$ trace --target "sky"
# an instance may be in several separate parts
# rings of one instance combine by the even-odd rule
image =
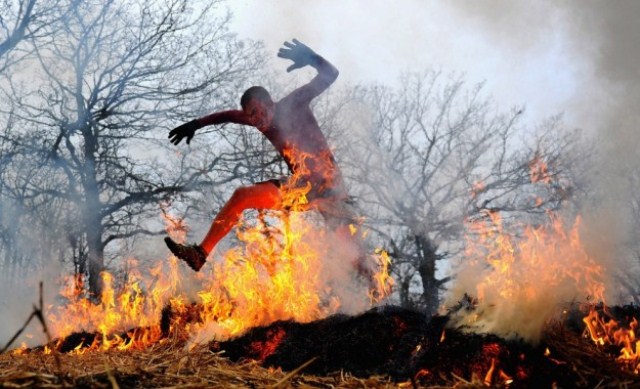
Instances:
[[[598,94],[585,94],[585,84],[601,89],[603,83],[596,80],[596,63],[588,49],[584,50],[576,21],[570,17],[572,4],[544,1],[457,1],[406,0],[392,1],[282,0],[254,1],[246,0],[227,3],[234,16],[231,28],[242,37],[264,41],[268,50],[275,54],[282,43],[295,37],[308,45],[336,65],[341,72],[339,82],[356,82],[393,84],[403,71],[422,71],[430,68],[465,74],[468,83],[485,82],[485,91],[493,96],[502,110],[525,104],[527,117],[534,123],[563,112],[570,127],[590,128],[594,123],[592,105],[600,104]]]

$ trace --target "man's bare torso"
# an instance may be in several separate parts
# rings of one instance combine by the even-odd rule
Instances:
[[[292,173],[295,180],[301,181],[309,181],[312,187],[311,195],[323,197],[327,195],[330,190],[334,195],[343,191],[342,179],[329,145],[318,124],[307,101],[294,92],[276,103],[276,111],[271,125],[263,133],[283,157]]]

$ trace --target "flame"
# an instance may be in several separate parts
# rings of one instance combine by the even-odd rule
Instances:
[[[28,351],[28,347],[26,343],[25,342],[21,342],[21,345],[17,348],[11,351],[12,355],[19,355],[26,354]]]
[[[550,184],[552,180],[551,174],[550,174],[547,163],[543,159],[543,157],[536,152],[535,156],[529,163],[529,169],[530,179],[532,183],[539,183]]]
[[[247,329],[281,320],[312,321],[340,311],[352,309],[364,310],[389,295],[393,281],[388,274],[389,258],[382,249],[367,255],[367,260],[375,270],[372,287],[355,281],[353,264],[361,248],[353,243],[367,234],[357,225],[347,225],[343,230],[327,228],[320,216],[311,211],[307,196],[312,189],[310,183],[293,178],[282,190],[284,211],[274,211],[246,213],[236,229],[238,244],[210,261],[200,273],[182,275],[178,260],[173,255],[144,272],[134,258],[126,262],[127,276],[124,282],[117,282],[113,274],[106,272],[101,274],[104,287],[100,300],[96,303],[82,293],[81,279],[70,277],[64,281],[59,297],[67,303],[47,306],[47,320],[53,335],[60,338],[56,347],[60,347],[65,337],[81,330],[98,333],[91,341],[78,345],[71,353],[78,354],[91,350],[117,349],[122,350],[143,348],[160,341],[164,335],[159,323],[164,308],[170,307],[171,312],[184,313],[189,311],[189,303],[195,299],[199,308],[193,312],[197,320],[171,322],[170,332],[181,331],[195,344],[212,338],[223,339],[242,334]],[[162,211],[167,232],[175,241],[184,242],[188,228],[183,221],[167,212],[164,206]],[[190,278],[186,289],[181,283],[185,276]]]
[[[158,321],[164,306],[174,301],[178,302],[180,297],[172,298],[171,293],[176,290],[170,286],[174,284],[165,275],[172,272],[158,271],[166,264],[159,264],[149,272],[156,275],[146,280],[137,272],[131,271],[125,284],[120,288],[115,288],[113,275],[107,272],[101,274],[104,287],[100,302],[96,304],[91,299],[79,296],[75,287],[73,278],[68,278],[59,294],[69,302],[60,306],[49,305],[47,320],[55,336],[62,339],[79,330],[95,331],[99,334],[90,345],[76,348],[78,352],[82,349],[120,349],[141,348],[159,340],[162,336]],[[173,259],[167,262],[169,267],[177,271],[177,261]],[[126,337],[119,335],[130,328],[137,328],[126,333]],[[136,265],[135,261],[131,259],[130,264]]]
[[[605,269],[588,254],[581,241],[580,234],[581,218],[577,218],[568,227],[559,216],[549,213],[547,223],[536,226],[520,226],[520,233],[510,233],[506,231],[502,218],[498,213],[486,212],[484,218],[467,223],[468,236],[463,260],[464,266],[459,277],[461,282],[453,291],[457,302],[462,294],[470,290],[478,299],[477,309],[469,313],[460,313],[457,319],[483,332],[492,332],[505,337],[519,336],[537,342],[545,323],[557,313],[558,305],[575,300],[590,299],[597,301],[605,301]]]
[[[585,326],[585,335],[600,347],[616,346],[620,348],[617,360],[624,368],[637,374],[640,372],[640,340],[636,338],[637,319],[632,317],[626,326],[612,318],[599,313],[594,303],[605,303],[605,288],[607,275],[603,266],[586,251],[580,236],[581,217],[576,217],[573,223],[565,223],[556,213],[548,212],[546,221],[537,225],[518,225],[508,232],[500,213],[487,211],[478,218],[467,222],[467,240],[462,261],[463,267],[458,277],[459,282],[451,291],[449,305],[462,300],[462,295],[470,292],[478,298],[473,300],[476,309],[455,312],[453,322],[479,332],[490,332],[506,337],[516,336],[536,342],[545,324],[561,312],[560,317],[568,312],[561,306],[574,301],[590,301],[591,310],[583,319]],[[537,154],[529,164],[531,183],[551,184],[551,175],[542,157]],[[488,386],[495,379],[495,362],[493,358],[484,380]],[[547,347],[543,354],[556,364],[567,363],[553,359]],[[536,198],[536,206],[543,206],[543,199]],[[478,190],[475,184],[470,195],[475,197]],[[509,377],[504,374],[504,382],[511,382]]]
[[[516,225],[508,231],[500,213],[487,211],[477,218],[466,222],[467,235],[461,270],[458,276],[458,283],[452,288],[448,303],[452,305],[461,300],[464,293],[472,293],[475,309],[458,311],[453,316],[452,322],[478,332],[491,332],[506,338],[516,336],[535,342],[540,338],[544,325],[553,318],[568,314],[564,307],[570,302],[590,302],[591,309],[583,319],[585,326],[584,335],[589,338],[599,347],[609,350],[619,347],[617,362],[626,370],[638,374],[640,370],[640,340],[635,336],[638,326],[637,318],[631,318],[627,324],[620,324],[608,311],[605,298],[607,275],[604,267],[587,252],[580,235],[581,217],[576,217],[572,223],[567,223],[555,213],[547,212],[547,220],[537,225]],[[531,183],[550,184],[551,180],[547,164],[537,155],[529,164]],[[489,385],[495,384],[498,360],[486,358],[492,362],[484,376],[484,384]],[[550,349],[546,348],[543,354],[557,365],[567,363],[553,358]],[[503,384],[507,385],[514,380],[500,370],[499,375]],[[543,206],[543,199],[536,198],[536,206]],[[476,196],[477,190],[475,185],[471,194],[472,198]],[[604,309],[597,309],[595,303],[600,303]]]
[[[376,286],[370,290],[368,294],[372,304],[381,301],[386,297],[390,295],[394,284],[394,280],[389,273],[389,267],[391,262],[387,252],[381,249],[376,249],[375,254],[378,256],[374,257],[379,266],[379,270],[373,277]]]
[[[496,358],[491,358],[491,364],[484,378],[484,384],[487,386],[491,386],[493,379],[493,375],[495,370],[496,362]]]
[[[612,318],[603,317],[593,306],[587,315],[582,319],[586,326],[585,331],[585,335],[589,336],[594,343],[599,346],[609,346],[614,345],[620,347],[620,351],[617,360],[627,370],[632,371],[636,374],[640,373],[640,339],[637,339],[635,334],[638,327],[638,321],[634,316],[626,326],[621,325],[618,321]]]
[[[486,211],[479,217],[466,223],[467,237],[458,284],[453,287],[449,296],[449,304],[453,305],[469,293],[476,297],[473,301],[476,309],[455,312],[453,322],[479,332],[491,332],[506,337],[517,336],[534,342],[538,340],[545,324],[560,312],[566,315],[561,306],[573,301],[591,301],[592,308],[584,318],[585,334],[599,347],[619,346],[620,350],[618,360],[624,367],[637,374],[640,369],[640,341],[634,336],[639,323],[634,317],[626,326],[611,318],[604,318],[594,307],[593,302],[605,303],[605,287],[607,275],[603,266],[587,252],[580,238],[581,217],[576,217],[572,224],[566,224],[556,213],[548,212],[546,222],[536,225],[517,225],[508,232],[499,212]],[[541,154],[537,153],[529,163],[529,176],[532,183],[551,184],[553,177]],[[495,374],[495,361],[491,360],[491,366],[485,376],[485,384],[491,384]],[[551,358],[551,351],[546,347],[544,355],[556,364],[566,363]],[[475,198],[482,186],[475,184],[471,190],[471,197]],[[537,196],[534,204],[538,207],[544,206],[544,201]]]
[[[472,184],[471,193],[471,198],[473,199],[477,198],[479,194],[483,192],[486,188],[485,182],[481,181],[477,181]]]
[[[214,265],[213,275],[206,289],[199,294],[205,307],[203,321],[213,324],[198,334],[197,341],[213,336],[222,339],[240,334],[249,327],[268,324],[276,320],[294,320],[302,323],[316,320],[338,311],[343,303],[336,295],[330,272],[337,266],[347,270],[351,265],[351,261],[344,258],[336,258],[337,241],[347,246],[352,232],[323,230],[317,219],[304,212],[288,211],[284,212],[270,212],[268,216],[257,220],[245,220],[238,230],[238,237],[245,245],[229,250],[223,255],[223,259]],[[377,252],[380,270],[374,277],[377,285],[367,293],[373,303],[389,294],[388,258],[384,252]],[[285,192],[284,201],[289,209],[307,208],[306,196],[309,186],[301,188],[290,188]],[[333,267],[327,267],[327,262],[332,262]],[[339,255],[346,254],[338,250]]]

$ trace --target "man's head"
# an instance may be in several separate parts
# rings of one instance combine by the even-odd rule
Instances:
[[[251,125],[261,129],[270,125],[275,112],[275,104],[267,90],[260,86],[253,86],[244,92],[241,98],[241,105],[243,110],[248,117]]]

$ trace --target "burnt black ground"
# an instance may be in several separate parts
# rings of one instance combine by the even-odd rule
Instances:
[[[212,351],[224,351],[223,355],[234,361],[249,359],[261,361],[264,366],[292,370],[314,359],[303,371],[309,374],[322,375],[338,371],[344,371],[356,376],[386,375],[398,381],[414,380],[416,384],[435,385],[447,385],[457,381],[455,376],[482,382],[493,364],[492,384],[504,384],[510,376],[510,388],[585,387],[640,387],[638,376],[623,370],[616,361],[619,351],[619,346],[597,347],[584,334],[584,310],[573,306],[566,315],[563,322],[546,331],[541,342],[535,346],[519,340],[506,340],[493,335],[468,333],[456,328],[447,328],[448,316],[427,317],[419,312],[393,306],[376,307],[358,316],[336,315],[309,323],[298,323],[291,321],[279,321],[267,326],[253,328],[240,337],[222,342],[212,341],[209,346]],[[179,314],[165,308],[160,321],[163,337],[174,337],[169,328],[199,321],[200,307],[194,304]],[[67,353],[79,346],[85,347],[102,339],[95,333],[82,331],[70,335],[61,342],[55,341],[48,346]],[[622,323],[628,323],[634,318],[640,318],[640,308],[634,305],[615,307],[596,306],[601,317],[616,319]],[[144,329],[134,328],[120,335],[125,339]],[[42,350],[42,346],[32,350]]]
[[[608,378],[601,366],[603,360],[614,361],[616,355],[608,355],[595,349],[589,340],[580,337],[583,328],[576,322],[571,324],[573,329],[565,334],[551,333],[547,336],[563,337],[569,335],[579,343],[584,341],[587,363],[593,363],[594,367],[586,366],[589,372],[579,372],[580,368],[585,368],[584,359],[576,360],[566,352],[556,352],[558,342],[543,341],[535,346],[520,340],[506,340],[496,336],[467,333],[457,329],[446,328],[448,316],[426,317],[421,313],[397,307],[388,306],[373,309],[361,315],[352,317],[337,315],[322,320],[303,324],[290,321],[279,321],[268,326],[255,328],[240,337],[224,342],[211,342],[211,350],[222,351],[232,360],[252,359],[261,360],[265,366],[280,367],[285,370],[293,370],[311,359],[316,358],[304,371],[310,374],[325,374],[341,370],[364,377],[376,374],[388,375],[398,381],[414,379],[433,385],[450,383],[455,375],[469,379],[473,377],[483,381],[492,364],[494,365],[493,384],[506,382],[509,375],[512,381],[509,388],[594,387],[602,380]],[[620,311],[622,316],[628,317],[638,313],[637,309],[626,308]],[[620,378],[628,381],[633,376],[621,371]],[[553,357],[546,356],[545,351],[550,348]],[[499,371],[507,375],[500,378]],[[611,368],[606,373],[611,374]]]

